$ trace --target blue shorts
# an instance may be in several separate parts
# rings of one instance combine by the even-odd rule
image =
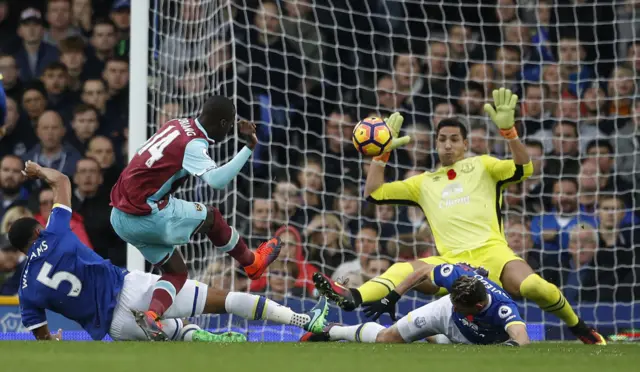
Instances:
[[[112,209],[110,221],[117,234],[128,243],[133,245],[142,253],[146,260],[153,264],[161,262],[167,255],[172,253],[175,245],[180,245],[188,243],[191,237],[207,217],[207,209],[203,204],[185,201],[171,197],[163,210],[154,210],[150,215],[138,216],[129,214],[114,208]]]

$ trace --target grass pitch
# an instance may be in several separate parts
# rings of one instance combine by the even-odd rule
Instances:
[[[424,344],[403,345],[328,343],[255,343],[233,344],[157,343],[50,342],[0,342],[0,370],[10,372],[34,371],[61,372],[77,371],[90,372],[184,372],[272,372],[339,372],[343,371],[358,372],[471,371],[475,372],[522,371],[548,372],[557,371],[603,372],[640,370],[640,345],[627,344],[599,347],[568,343],[541,343],[522,348],[432,345]]]

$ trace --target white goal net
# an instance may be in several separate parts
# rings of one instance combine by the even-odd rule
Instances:
[[[624,2],[525,0],[470,1],[318,0],[151,0],[149,134],[167,117],[196,114],[203,100],[215,93],[235,98],[239,116],[257,123],[260,142],[250,163],[227,190],[218,193],[191,179],[178,196],[217,205],[253,248],[276,232],[286,242],[282,258],[263,281],[250,283],[205,239],[198,239],[182,249],[196,277],[214,286],[260,292],[297,310],[308,311],[314,302],[310,273],[318,271],[356,287],[394,263],[437,254],[428,225],[420,209],[369,205],[361,198],[369,161],[355,153],[349,137],[356,121],[368,115],[386,116],[397,110],[405,115],[404,131],[415,141],[391,157],[386,180],[398,180],[438,167],[433,129],[446,116],[459,116],[469,129],[469,156],[488,154],[501,158],[509,157],[507,146],[481,109],[495,87],[509,87],[521,97],[517,112],[517,127],[534,161],[535,172],[529,181],[506,188],[502,210],[506,236],[512,249],[546,279],[560,287],[582,318],[609,335],[634,327],[640,318],[640,237],[636,200],[640,155],[636,127],[640,122],[640,105],[636,105],[640,45],[637,1]],[[560,321],[541,312],[534,303],[522,303],[523,315],[543,339],[568,337]],[[300,334],[288,328],[255,328],[255,323],[208,316],[212,327],[236,326],[248,329],[253,339],[291,340]],[[223,164],[243,146],[234,138],[213,147],[214,159]],[[424,303],[429,298],[413,292],[399,304],[400,314]],[[330,320],[351,323],[365,319],[360,313],[334,311]]]

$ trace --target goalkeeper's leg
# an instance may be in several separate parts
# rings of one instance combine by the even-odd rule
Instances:
[[[350,311],[358,307],[360,304],[379,300],[383,298],[414,271],[414,266],[419,261],[395,263],[385,272],[379,276],[368,281],[358,288],[347,288],[326,278],[318,273],[314,274],[314,281],[316,286],[320,293],[326,296],[332,301],[345,310]],[[438,294],[439,288],[427,280],[415,288],[418,291],[425,294]],[[438,265],[444,263],[448,263],[441,257],[431,257],[419,260],[434,265]]]
[[[566,323],[574,335],[585,344],[592,344],[605,345],[606,341],[597,331],[589,327],[578,317],[569,303],[559,289],[536,274],[526,262],[521,260],[515,260],[507,263],[504,267],[501,276],[501,281],[505,290],[515,297],[523,297],[533,301],[543,310],[555,315]]]

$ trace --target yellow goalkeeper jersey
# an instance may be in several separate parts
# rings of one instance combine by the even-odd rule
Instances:
[[[503,188],[511,183],[519,182],[529,177],[534,170],[531,162],[524,165],[516,165],[513,160],[500,160],[490,156],[484,155],[464,159],[448,167],[442,167],[434,172],[426,172],[408,179],[384,184],[370,195],[369,200],[379,204],[400,204],[420,206],[426,216],[434,236],[436,245],[440,254],[456,254],[463,251],[499,244],[506,245],[502,224],[501,204]]]

